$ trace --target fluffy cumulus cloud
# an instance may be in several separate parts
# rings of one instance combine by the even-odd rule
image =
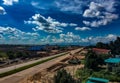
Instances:
[[[28,41],[33,40],[35,43],[36,39],[37,39],[41,36],[37,33],[25,32],[15,28],[9,27],[1,27],[0,25],[0,43],[13,44],[13,42],[17,44],[22,44],[20,43],[26,44],[31,43],[31,44],[34,42],[30,42]]]
[[[56,0],[55,2],[55,6],[58,6],[56,7],[62,11],[66,12],[70,12],[78,14],[82,14],[83,10],[83,8],[87,3],[81,0],[70,0],[72,1],[66,0]]]
[[[80,40],[80,36],[78,35],[76,35],[72,32],[68,32],[65,34],[60,34],[60,39],[61,39],[65,40],[63,41],[67,43],[78,42]]]
[[[76,27],[75,30],[83,31],[90,30],[92,29],[88,27],[87,27]]]
[[[54,36],[50,35],[49,35],[45,37],[40,40],[43,44],[51,43],[52,44],[78,44],[82,45],[80,44],[84,45],[97,44],[95,43],[100,42],[107,43],[116,39],[117,37],[117,35],[111,34],[109,34],[105,36],[98,36],[94,37],[92,36],[84,38],[81,38],[80,35],[75,34],[72,32],[68,32],[66,33],[62,34],[64,33],[59,34],[59,37]]]
[[[32,24],[36,25],[36,27],[32,29],[35,31],[37,31],[42,30],[49,33],[61,33],[63,31],[63,27],[72,26],[77,26],[77,24],[71,23],[62,23],[58,21],[57,21],[54,19],[50,17],[46,18],[43,16],[39,14],[34,14],[36,15],[32,16],[32,19],[31,17],[29,21],[24,21],[26,25],[27,24]]]
[[[6,5],[13,5],[14,3],[18,3],[20,1],[18,0],[3,0],[3,4]]]
[[[105,36],[101,36],[93,37],[93,36],[81,39],[81,42],[84,42],[85,44],[85,42],[89,44],[97,44],[95,43],[100,42],[107,43],[116,39],[117,37],[118,36],[113,34],[109,34]]]
[[[6,12],[4,8],[0,6],[0,15],[2,15],[6,14]]]
[[[113,12],[115,12],[115,8],[116,2],[113,0],[109,1],[103,1],[103,3],[99,2],[101,3],[97,2],[99,3],[95,2],[90,2],[89,8],[84,11],[83,16],[83,17],[90,18],[95,18],[96,20],[87,21],[83,21],[84,24],[88,26],[94,27],[98,27],[102,25],[106,25],[114,20],[118,18],[118,15]]]
[[[66,32],[68,33],[63,33],[59,34],[59,36],[58,37],[50,35],[49,35],[46,37],[42,39],[41,38],[41,42],[44,42],[45,44],[48,43],[57,44],[55,43],[60,44],[67,44],[78,43],[80,40],[80,36],[75,34],[72,32]]]

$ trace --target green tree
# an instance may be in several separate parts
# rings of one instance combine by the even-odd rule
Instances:
[[[91,50],[90,49],[86,55],[85,60],[85,68],[92,69],[97,69],[98,65],[97,59],[98,59],[97,55],[95,54],[97,53],[95,53]]]
[[[23,53],[21,52],[17,52],[16,55],[17,58],[21,58],[23,55]]]
[[[66,70],[62,69],[61,71],[60,69],[54,77],[54,83],[81,83],[78,81],[74,80],[72,76],[71,77],[70,73],[67,73]]]
[[[10,60],[11,59],[15,59],[16,57],[15,53],[12,51],[8,51],[7,54]]]

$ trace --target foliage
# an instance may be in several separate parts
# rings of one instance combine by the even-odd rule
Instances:
[[[98,72],[88,69],[78,69],[76,72],[76,76],[82,80],[82,83],[84,80],[84,83],[85,83],[89,76],[90,77],[94,77],[103,78],[107,79],[112,82],[120,82],[120,76],[117,72],[117,74],[113,74],[109,72],[104,69],[105,70],[96,71]]]
[[[105,64],[104,60],[108,58],[108,54],[101,54],[97,55],[96,53],[91,50],[90,49],[86,55],[85,60],[85,68],[96,70],[100,69],[98,67],[98,65],[104,65]]]
[[[54,83],[74,83],[74,80],[70,74],[66,72],[67,71],[63,69],[59,71],[58,70],[57,75],[54,76]]]
[[[109,44],[105,44],[101,42],[98,42],[96,45],[97,48],[103,48],[108,49],[109,48],[108,45]]]
[[[67,62],[70,64],[80,64],[81,62],[79,59],[75,58],[76,59],[72,59]]]
[[[14,52],[12,51],[8,51],[7,54],[10,60],[11,59],[17,58],[16,57],[16,56]]]
[[[81,69],[77,69],[76,73],[76,77],[82,80],[82,81],[87,80],[87,79],[93,72],[93,70],[87,69],[83,69],[85,68]]]
[[[95,72],[91,75],[94,77],[104,78],[109,80],[113,82],[120,82],[120,75],[118,74],[112,74],[108,72],[105,71],[105,70],[101,70],[103,71]]]
[[[0,58],[5,58],[3,57],[8,58],[7,54],[3,52],[0,52]]]
[[[89,50],[85,57],[85,68],[92,69],[97,69],[98,65],[97,59],[98,59],[97,55],[91,50]]]
[[[79,80],[75,80],[70,74],[71,73],[67,73],[67,71],[63,69],[58,71],[57,72],[57,73],[54,77],[54,83],[80,83],[80,81]]]
[[[118,38],[114,41],[111,41],[107,44],[100,42],[97,43],[96,46],[98,48],[110,49],[112,54],[117,55],[115,54],[119,55],[120,53],[120,37],[116,37]]]

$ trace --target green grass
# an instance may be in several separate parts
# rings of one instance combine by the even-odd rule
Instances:
[[[13,70],[8,71],[3,73],[0,73],[0,78],[13,74],[21,71],[32,67],[40,64],[48,61],[54,59],[63,55],[67,54],[69,52],[65,52],[65,53],[58,54],[58,55],[44,60],[39,61],[35,63],[31,64],[18,68],[17,68]]]
[[[81,60],[81,64],[85,64],[85,60]]]

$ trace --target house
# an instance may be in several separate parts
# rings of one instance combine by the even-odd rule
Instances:
[[[108,83],[109,81],[109,80],[101,78],[91,77],[87,79],[89,80],[85,83]]]
[[[107,64],[107,71],[111,72],[116,73],[120,72],[120,58],[108,58],[110,59],[106,59],[105,61]]]
[[[92,51],[96,53],[97,54],[111,54],[111,51],[107,49],[94,48],[92,48]]]

